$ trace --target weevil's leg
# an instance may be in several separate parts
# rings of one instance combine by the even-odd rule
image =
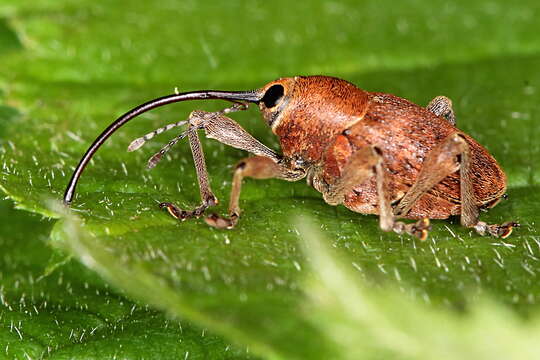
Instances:
[[[468,170],[469,162],[469,153],[468,146],[463,137],[456,133],[451,135],[444,140],[427,155],[424,161],[420,172],[414,184],[396,206],[393,213],[397,216],[405,216],[420,197],[449,175],[460,169],[460,164],[457,157],[461,155],[464,173]],[[478,217],[478,209],[470,204],[471,198],[471,194],[464,194],[463,208],[467,218],[473,218]],[[465,185],[465,192],[471,192],[470,187]]]
[[[190,114],[189,121],[189,127],[187,133],[192,151],[198,178],[202,201],[202,205],[192,211],[184,211],[179,209],[174,205],[170,203],[163,203],[159,205],[166,208],[172,216],[182,220],[194,216],[199,216],[210,206],[217,204],[217,199],[212,192],[210,188],[202,147],[197,132],[198,129],[204,129],[206,133],[207,137],[215,139],[224,144],[240,149],[245,150],[261,157],[267,158],[269,162],[274,162],[283,173],[283,178],[296,176],[300,179],[306,173],[302,170],[297,171],[286,166],[279,155],[272,150],[261,143],[248,133],[238,124],[231,119],[222,114],[237,110],[243,104],[235,104],[234,106],[219,112],[194,111]]]
[[[488,224],[482,221],[478,221],[473,227],[477,233],[483,236],[486,235],[490,235],[495,237],[499,237],[504,239],[510,236],[514,228],[520,226],[520,224],[516,222],[508,222],[501,224]]]
[[[418,237],[421,241],[426,239],[430,228],[429,219],[422,219],[415,223],[406,223],[395,220],[389,197],[387,181],[388,176],[383,162],[383,158],[379,149],[375,147],[368,147],[357,150],[352,156],[343,171],[343,175],[322,194],[326,202],[332,205],[336,205],[342,203],[346,194],[352,191],[354,187],[363,183],[373,176],[376,176],[377,196],[378,194],[380,228],[384,231],[393,231],[397,233],[406,233]]]
[[[235,167],[232,184],[232,189],[229,204],[229,217],[223,217],[213,213],[204,220],[210,225],[217,228],[224,228],[231,229],[237,224],[241,211],[239,205],[239,200],[243,178],[248,177],[258,179],[278,178],[290,181],[295,181],[301,179],[305,173],[300,169],[291,169],[284,165],[276,163],[268,157],[260,156],[255,156],[241,160]]]
[[[247,151],[255,155],[267,157],[271,159],[276,163],[281,162],[281,157],[275,152],[260,142],[247,132],[237,123],[233,120],[223,115],[224,112],[193,111],[190,116],[190,124],[199,129],[204,129],[207,137],[218,141],[226,145],[239,149]]]
[[[447,176],[458,170],[460,171],[461,225],[475,229],[479,234],[484,235],[488,234],[497,237],[507,238],[511,233],[513,228],[520,225],[513,222],[509,222],[499,225],[489,225],[483,222],[479,221],[479,208],[476,203],[471,174],[471,157],[469,147],[465,139],[462,135],[455,133],[446,138],[439,146],[435,148],[427,155],[417,179],[411,188],[394,209],[395,216],[405,216],[420,197],[430,190]]]
[[[202,202],[200,206],[190,211],[182,210],[172,203],[166,202],[160,203],[160,208],[166,208],[172,216],[180,220],[184,220],[188,218],[200,216],[209,206],[213,206],[217,204],[218,200],[213,193],[210,187],[202,146],[195,127],[190,126],[190,128],[186,131],[189,141],[195,165],[197,177],[199,185],[201,200]]]
[[[442,116],[446,118],[452,125],[456,125],[456,120],[452,105],[452,101],[448,97],[444,96],[438,96],[432,99],[426,108],[433,113],[438,116]]]

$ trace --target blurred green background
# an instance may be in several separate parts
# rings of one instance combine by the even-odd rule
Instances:
[[[0,208],[0,358],[25,359],[271,358],[276,359],[382,358],[387,359],[533,357],[538,329],[540,236],[539,232],[540,148],[539,96],[540,76],[539,2],[467,1],[172,1],[0,0],[0,187],[7,195]],[[157,208],[158,201],[173,201],[186,208],[198,203],[198,189],[188,145],[178,145],[152,172],[145,169],[146,160],[175,134],[162,135],[135,153],[126,153],[129,142],[161,125],[183,119],[194,109],[217,110],[224,106],[219,102],[191,102],[158,109],[126,126],[103,147],[83,175],[71,216],[49,201],[60,200],[69,175],[91,141],[115,118],[139,103],[175,91],[206,89],[240,90],[257,88],[280,76],[323,74],[342,77],[367,90],[390,92],[424,105],[435,96],[444,94],[453,100],[459,128],[472,135],[496,157],[508,175],[510,199],[481,217],[490,222],[518,220],[523,226],[505,241],[480,237],[459,226],[459,220],[435,221],[428,242],[379,232],[377,218],[326,205],[318,194],[303,183],[246,180],[242,195],[243,218],[233,232],[210,229],[200,220],[178,223]],[[203,139],[213,189],[221,201],[217,211],[226,212],[233,164],[247,154]],[[255,109],[232,116],[253,135],[276,150],[279,145]],[[310,217],[312,226],[302,227],[303,220],[293,221],[299,213]]]

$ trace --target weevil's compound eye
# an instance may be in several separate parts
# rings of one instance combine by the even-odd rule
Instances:
[[[274,107],[280,102],[283,97],[284,93],[284,89],[283,85],[275,84],[268,89],[265,94],[261,101],[264,103],[265,107],[269,109]]]
[[[259,102],[259,108],[263,117],[274,132],[279,124],[281,114],[287,106],[290,100],[289,91],[289,87],[287,84],[283,85],[279,83],[273,83],[267,87],[262,97]]]

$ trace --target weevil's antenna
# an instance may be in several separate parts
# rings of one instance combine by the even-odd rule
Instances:
[[[167,143],[160,151],[153,155],[149,160],[146,166],[150,169],[156,166],[157,164],[162,158],[176,143],[184,138],[189,130],[187,130],[174,138]]]
[[[132,141],[128,147],[128,152],[134,151],[138,149],[144,145],[147,141],[160,134],[171,129],[187,124],[190,121],[184,120],[172,123],[165,126],[157,129],[147,134]]]
[[[64,194],[64,204],[69,205],[72,201],[78,181],[84,169],[93,156],[103,143],[117,130],[133,118],[152,109],[172,103],[190,100],[197,100],[218,99],[232,101],[243,101],[255,103],[259,102],[264,94],[260,91],[256,90],[241,92],[234,92],[207,90],[198,91],[175,94],[162,97],[152,100],[138,106],[124,114],[116,120],[100,134],[88,149],[81,159],[73,173]]]

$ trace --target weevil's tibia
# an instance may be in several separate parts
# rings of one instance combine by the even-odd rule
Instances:
[[[189,211],[179,209],[176,205],[168,202],[164,202],[160,204],[160,208],[166,208],[172,216],[180,220],[185,220],[192,217],[199,217],[209,206],[213,206],[217,204],[218,200],[213,193],[210,187],[206,165],[202,145],[198,136],[196,127],[191,125],[186,132],[188,137],[194,161],[199,187],[201,199],[201,205],[193,210]],[[173,139],[168,145],[172,143],[169,147],[175,144]],[[159,153],[150,159],[151,162],[155,156],[161,154]]]

